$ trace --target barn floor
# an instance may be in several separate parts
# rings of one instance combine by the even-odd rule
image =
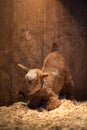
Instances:
[[[75,106],[72,101],[63,99],[62,101],[61,99],[61,106],[58,108],[54,110],[47,112],[49,111],[43,110],[32,110],[28,108],[26,103],[20,102],[16,103],[9,107],[3,106],[4,107],[0,107],[0,130],[87,130],[87,102],[76,102]]]

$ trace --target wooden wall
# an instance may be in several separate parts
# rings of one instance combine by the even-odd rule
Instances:
[[[12,70],[12,41],[13,23],[12,25],[13,21],[12,23],[13,17],[13,4],[12,0],[0,0],[0,105],[7,104],[8,104],[8,103],[10,100],[11,94],[12,78],[12,72],[11,74]]]
[[[81,0],[78,2],[75,0],[67,1],[69,0],[8,0],[1,0],[0,3],[0,17],[1,15],[0,22],[0,85],[1,89],[0,94],[0,104],[5,104],[9,103],[12,99],[16,99],[15,94],[16,96],[16,90],[20,88],[21,87],[25,86],[25,84],[23,80],[24,78],[24,72],[17,67],[17,63],[20,63],[30,67],[31,68],[37,68],[35,67],[41,68],[44,59],[47,54],[53,50],[56,49],[65,57],[67,63],[70,68],[75,84],[75,94],[76,98],[81,100],[86,99],[87,99],[87,47],[86,43],[87,39],[87,16],[86,18],[87,10],[87,4],[86,0]]]

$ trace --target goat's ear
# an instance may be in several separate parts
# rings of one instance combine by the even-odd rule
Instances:
[[[47,73],[42,73],[41,76],[43,78],[48,77],[49,74]]]
[[[25,71],[28,72],[30,69],[20,64],[16,64]]]

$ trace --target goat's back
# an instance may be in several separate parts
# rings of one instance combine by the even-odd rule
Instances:
[[[57,52],[51,52],[53,53],[49,53],[46,57],[43,64],[42,71],[45,72],[52,72],[57,71],[55,70],[62,71],[64,69],[65,63],[63,56],[62,56]]]
[[[62,56],[57,52],[51,52],[53,53],[49,53],[45,59],[43,64],[42,71],[50,74],[49,75],[46,79],[45,77],[45,79],[48,85],[48,87],[49,85],[51,89],[52,87],[52,89],[55,93],[59,93],[62,88],[63,88],[64,82],[64,77],[65,63],[63,56]]]

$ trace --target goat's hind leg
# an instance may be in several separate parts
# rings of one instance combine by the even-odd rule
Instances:
[[[74,93],[73,95],[74,91],[74,83],[72,77],[68,68],[66,68],[65,73],[65,83],[66,97],[67,99],[74,100]]]

